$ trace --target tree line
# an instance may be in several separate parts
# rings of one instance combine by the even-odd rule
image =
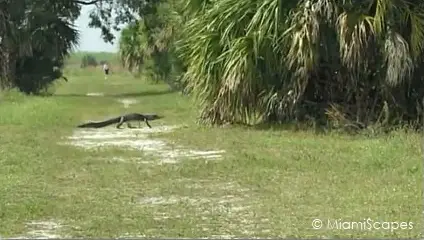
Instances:
[[[405,124],[417,126],[423,123],[424,82],[422,77],[424,38],[424,5],[423,1],[403,0],[398,1],[384,0],[259,0],[100,0],[91,2],[69,1],[20,1],[28,3],[21,10],[13,31],[6,30],[5,22],[11,14],[0,7],[1,37],[6,36],[11,40],[0,45],[3,50],[0,62],[21,62],[20,58],[27,58],[26,66],[32,66],[41,59],[55,59],[54,64],[61,66],[61,61],[71,45],[77,43],[76,33],[71,25],[61,24],[62,30],[54,33],[70,37],[53,37],[52,27],[41,28],[46,32],[51,31],[52,35],[46,34],[32,34],[26,44],[11,44],[21,41],[20,33],[36,29],[54,20],[72,23],[78,15],[82,4],[92,4],[96,6],[92,14],[90,26],[100,28],[105,41],[114,41],[110,29],[119,29],[120,24],[128,24],[122,31],[119,45],[121,62],[132,72],[146,74],[159,81],[164,81],[193,95],[200,107],[200,120],[205,123],[221,124],[226,122],[248,124],[263,122],[296,122],[309,121],[319,125],[356,129],[375,127],[387,128]],[[2,86],[19,84],[34,81],[18,75],[11,76],[13,64],[2,64]],[[38,24],[24,24],[29,17],[36,19],[36,9],[43,4],[47,5],[56,14]],[[41,53],[47,55],[39,43],[49,38],[64,42],[54,44],[63,47],[44,57],[36,57]],[[27,52],[13,46],[27,46]],[[10,4],[20,2],[2,0]]]

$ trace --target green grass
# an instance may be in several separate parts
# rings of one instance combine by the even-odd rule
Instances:
[[[25,224],[32,221],[48,221],[62,223],[62,227],[52,231],[59,236],[78,237],[117,237],[126,235],[156,237],[208,237],[216,235],[249,237],[419,237],[422,229],[422,138],[419,134],[400,132],[377,138],[351,137],[337,134],[319,135],[305,131],[290,131],[277,128],[261,129],[249,127],[210,128],[194,125],[197,114],[192,101],[178,93],[170,92],[167,86],[148,84],[125,73],[117,73],[105,81],[100,71],[67,69],[68,83],[60,82],[55,87],[55,95],[48,97],[24,96],[15,92],[3,93],[0,98],[0,167],[0,236],[5,237],[25,236],[34,228]],[[151,134],[148,138],[167,141],[172,147],[183,146],[189,149],[211,150],[216,149],[226,150],[222,160],[183,159],[175,164],[156,164],[161,160],[142,151],[116,147],[87,150],[62,143],[76,130],[75,125],[91,119],[101,119],[130,111],[159,113],[165,115],[164,120],[150,122],[154,129],[161,125],[187,125],[170,133]],[[312,221],[317,218],[326,221],[362,222],[366,219],[383,222],[413,222],[413,228],[393,231],[381,229],[357,230],[312,229]],[[123,98],[137,99],[137,103],[126,109],[116,100]],[[103,97],[85,96],[90,92],[103,92]]]

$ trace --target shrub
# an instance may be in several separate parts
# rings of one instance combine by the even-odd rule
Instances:
[[[98,63],[96,59],[93,55],[87,54],[83,56],[81,63],[81,68],[85,68],[86,67],[91,66],[95,67],[98,66]]]

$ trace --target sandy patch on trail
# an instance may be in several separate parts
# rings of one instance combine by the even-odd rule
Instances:
[[[144,153],[150,154],[160,158],[159,164],[170,163],[176,163],[183,158],[198,159],[220,159],[225,150],[209,151],[193,150],[178,146],[171,146],[163,140],[155,139],[151,139],[148,135],[149,133],[168,132],[179,127],[177,126],[155,126],[152,128],[130,129],[126,128],[122,129],[110,128],[80,130],[76,130],[72,136],[68,137],[70,141],[66,143],[79,147],[90,149],[101,147],[119,147],[140,150]]]
[[[134,99],[118,99],[117,101],[123,104],[124,106],[124,108],[130,108],[128,107],[132,104],[138,103],[138,101]]]
[[[246,188],[243,188],[236,183],[234,182],[227,182],[221,183],[217,182],[213,182],[210,180],[203,180],[183,179],[179,179],[178,182],[179,182],[185,186],[185,187],[193,189],[203,189],[207,188],[212,190],[216,190],[228,192],[239,192],[239,193],[243,192],[247,192],[250,190]]]
[[[271,231],[265,219],[258,219],[253,212],[253,205],[259,203],[251,202],[249,195],[239,196],[234,195],[212,196],[179,196],[173,195],[165,197],[158,196],[154,197],[142,197],[137,203],[145,207],[155,208],[154,220],[159,221],[167,221],[170,219],[182,219],[189,218],[193,216],[200,217],[195,225],[195,227],[204,231],[209,232],[214,231],[215,233],[219,232],[226,233],[233,233],[239,236],[241,235],[254,236],[259,232],[266,231]],[[184,206],[184,210],[175,210],[179,206]],[[218,237],[221,235],[213,235],[208,238]],[[227,222],[227,224],[219,226],[221,222]],[[183,215],[188,214],[187,217]]]
[[[157,205],[165,205],[174,204],[182,202],[187,203],[193,205],[197,205],[209,203],[213,203],[224,204],[231,203],[244,200],[241,198],[230,195],[227,195],[229,196],[225,196],[216,198],[199,198],[181,197],[173,196],[165,198],[163,197],[151,197],[143,198],[139,200],[139,203],[144,205],[148,204]],[[248,208],[249,207],[237,207],[236,210],[240,210]]]
[[[120,236],[119,237],[119,238],[123,239],[127,239],[142,238],[146,238],[146,235],[136,234],[136,235],[128,233],[126,233]]]
[[[87,93],[86,96],[104,96],[104,93],[100,93],[95,92],[91,93]]]
[[[67,238],[65,237],[60,235],[59,236],[58,231],[64,226],[59,223],[50,221],[33,221],[31,222],[25,223],[28,230],[28,232],[23,236],[13,237],[10,239],[48,239]]]
[[[255,209],[258,204],[261,204],[260,200],[252,196],[248,189],[235,182],[223,182],[210,179],[195,179],[185,178],[176,180],[188,189],[184,191],[190,195],[171,194],[167,195],[151,195],[140,197],[136,203],[145,208],[153,209],[154,213],[153,218],[157,221],[168,221],[170,220],[179,221],[179,219],[192,219],[193,227],[200,229],[206,233],[202,236],[196,236],[196,238],[203,238],[206,234],[207,238],[226,238],[225,234],[231,233],[231,238],[234,238],[234,236],[253,237],[259,233],[271,231],[270,223],[268,219],[259,217],[255,213]],[[198,185],[203,186],[202,190],[192,188],[198,188]],[[223,234],[225,235],[211,235],[213,234]],[[193,189],[193,191],[188,190]]]
[[[122,82],[110,82],[106,84],[113,85],[127,85],[130,83]]]

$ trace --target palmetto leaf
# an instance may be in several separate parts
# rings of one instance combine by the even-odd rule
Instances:
[[[385,42],[384,51],[384,56],[387,66],[387,72],[386,79],[390,85],[398,85],[404,80],[408,78],[412,75],[413,65],[413,61],[411,57],[408,44],[405,40],[400,34],[393,32],[389,31]]]
[[[366,59],[366,50],[371,38],[375,37],[373,25],[373,18],[369,16],[362,14],[350,13],[344,12],[337,18],[337,27],[339,35],[340,50],[341,56],[342,61],[349,67],[356,70],[362,67],[361,63]]]

